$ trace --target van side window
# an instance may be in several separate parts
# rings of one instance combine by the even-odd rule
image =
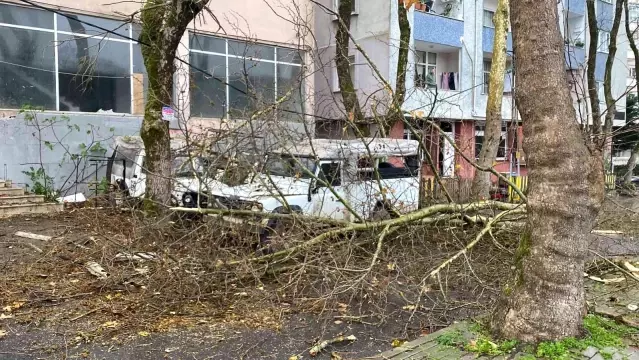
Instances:
[[[341,168],[340,163],[325,163],[321,165],[321,170],[319,176],[320,179],[332,186],[341,186]]]

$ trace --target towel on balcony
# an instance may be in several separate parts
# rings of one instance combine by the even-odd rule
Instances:
[[[440,80],[440,89],[443,90],[449,90],[449,73],[445,72],[443,73],[442,74]]]

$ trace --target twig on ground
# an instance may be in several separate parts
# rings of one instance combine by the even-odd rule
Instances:
[[[327,346],[337,343],[339,343],[347,341],[356,341],[357,339],[354,335],[350,335],[348,336],[341,336],[328,340],[321,341],[321,342],[314,346],[309,350],[309,354],[312,356],[316,356],[319,352],[323,351]]]

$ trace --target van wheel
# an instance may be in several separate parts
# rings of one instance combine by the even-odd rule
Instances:
[[[196,208],[197,206],[198,197],[197,194],[191,193],[185,193],[182,198],[182,203],[184,207],[189,208]]]

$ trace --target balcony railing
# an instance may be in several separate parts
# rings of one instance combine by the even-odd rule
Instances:
[[[454,19],[449,17],[443,16],[428,12],[418,11],[414,11],[414,17],[413,36],[415,40],[457,47],[461,47],[460,39],[464,34],[464,25],[463,20]]]

